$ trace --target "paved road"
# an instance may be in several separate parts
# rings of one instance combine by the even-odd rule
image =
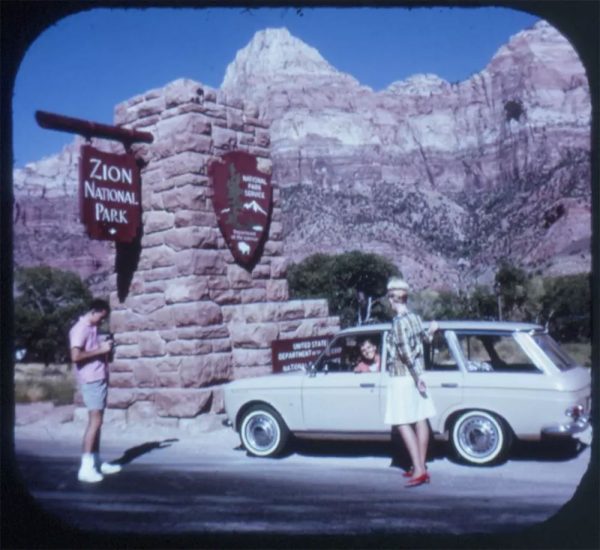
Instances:
[[[458,465],[447,458],[439,445],[430,464],[432,484],[407,490],[397,468],[391,468],[387,446],[303,444],[297,452],[276,460],[247,457],[233,431],[219,430],[189,438],[130,437],[105,441],[104,455],[124,463],[123,471],[93,486],[76,481],[79,442],[76,437],[64,441],[16,434],[17,463],[27,489],[44,510],[69,525],[92,533],[166,535],[278,535],[391,536],[400,535],[515,534],[550,519],[571,499],[590,462],[589,448],[569,460],[548,449],[535,446],[521,446],[507,463],[489,469]]]

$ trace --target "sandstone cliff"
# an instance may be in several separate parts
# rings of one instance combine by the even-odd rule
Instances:
[[[260,118],[270,124],[274,178],[281,187],[286,255],[297,261],[314,252],[338,252],[354,249],[378,252],[394,260],[417,288],[426,286],[449,287],[472,285],[474,280],[489,282],[499,258],[508,257],[528,268],[547,274],[586,272],[590,270],[591,201],[590,178],[590,96],[584,69],[569,42],[547,23],[542,22],[512,37],[481,71],[463,82],[449,83],[434,75],[416,75],[378,92],[360,84],[356,79],[333,68],[318,52],[283,29],[267,29],[258,33],[227,68],[221,88],[228,95],[257,105]],[[88,242],[77,219],[75,143],[56,156],[15,171],[15,261],[19,266],[43,263],[74,269],[102,284],[114,260],[109,243]]]
[[[499,258],[505,257],[548,274],[589,271],[590,265],[590,187],[589,152],[591,107],[585,71],[571,45],[549,24],[542,22],[516,35],[497,52],[487,67],[464,82],[449,83],[434,75],[416,75],[376,93],[332,67],[284,29],[269,29],[257,35],[228,68],[221,88],[230,93],[252,98],[271,125],[272,155],[283,195],[286,244],[291,257],[297,260],[316,251],[373,250],[391,257],[418,286],[468,284],[474,276],[488,282]]]
[[[43,264],[78,273],[83,279],[88,281],[96,293],[108,294],[108,277],[114,268],[114,244],[104,241],[89,240],[79,219],[78,178],[79,146],[84,143],[82,139],[76,138],[73,143],[67,146],[58,154],[28,165],[23,169],[13,171],[14,197],[14,265],[19,266],[34,266]],[[94,145],[109,151],[116,146],[110,143],[94,141]]]

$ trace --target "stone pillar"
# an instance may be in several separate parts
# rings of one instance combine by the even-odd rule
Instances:
[[[162,420],[168,424],[195,417],[202,413],[223,411],[221,386],[232,379],[270,373],[271,343],[275,339],[330,334],[339,328],[339,319],[329,316],[326,300],[289,301],[278,183],[272,180],[274,198],[271,227],[261,259],[250,273],[236,264],[220,232],[212,203],[212,190],[207,171],[210,162],[227,151],[244,150],[260,158],[260,170],[271,170],[269,129],[258,119],[257,108],[190,80],[178,80],[164,87],[133,98],[116,107],[116,124],[154,133],[154,143],[132,148],[145,164],[141,171],[143,223],[140,258],[124,301],[120,301],[117,292],[111,293],[111,329],[115,335],[116,349],[110,377],[109,412],[133,422]],[[116,275],[111,286],[116,289]]]

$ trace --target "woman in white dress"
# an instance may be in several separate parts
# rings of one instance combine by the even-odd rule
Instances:
[[[431,341],[433,335],[439,328],[435,321],[431,322],[427,333],[424,329],[420,317],[407,309],[409,286],[404,280],[393,276],[387,284],[388,296],[396,315],[393,320],[392,329],[388,336],[387,348],[389,377],[386,402],[385,423],[391,425],[392,431],[397,430],[407,448],[412,464],[411,470],[405,474],[409,479],[407,486],[414,487],[431,481],[425,463],[429,436],[429,428],[427,419],[435,415],[435,408],[421,376],[423,369],[423,340]]]

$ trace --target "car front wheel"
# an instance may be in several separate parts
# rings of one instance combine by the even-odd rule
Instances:
[[[248,452],[253,455],[261,457],[275,456],[281,453],[285,447],[289,438],[289,430],[280,415],[273,409],[266,405],[253,405],[244,415],[240,427],[240,435],[242,443]]]
[[[463,413],[454,421],[451,433],[451,443],[455,454],[461,461],[477,465],[487,465],[499,462],[505,457],[512,443],[511,431],[503,420],[494,414],[479,410],[471,410]]]

